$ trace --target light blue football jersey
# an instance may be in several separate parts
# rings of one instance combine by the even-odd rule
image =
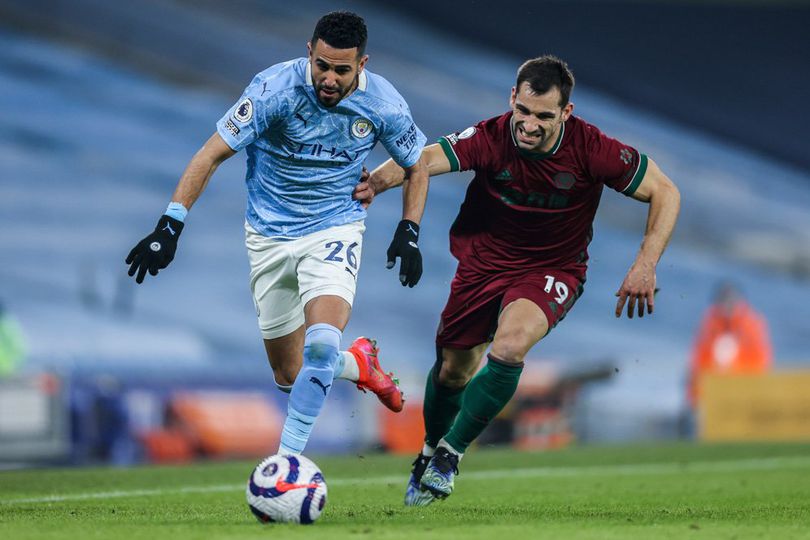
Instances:
[[[246,181],[248,194],[246,220],[255,230],[264,236],[295,238],[331,227],[364,219],[367,214],[358,201],[352,200],[352,193],[360,177],[364,160],[379,140],[397,164],[407,168],[418,161],[426,139],[414,122],[406,102],[391,84],[382,77],[365,70],[360,74],[358,88],[332,108],[323,107],[316,98],[308,58],[301,58],[272,66],[256,76],[238,101],[217,123],[218,133],[233,150],[247,149]]]

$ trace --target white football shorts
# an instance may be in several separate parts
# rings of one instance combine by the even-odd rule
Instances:
[[[295,239],[268,238],[255,231],[249,224],[245,223],[247,249],[250,266],[250,285],[263,339],[278,338],[291,333],[305,323],[303,306],[313,298],[324,295],[336,295],[353,304],[361,258],[363,232],[365,228],[363,220],[333,227]]]

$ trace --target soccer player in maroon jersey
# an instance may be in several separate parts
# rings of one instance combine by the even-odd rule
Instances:
[[[617,292],[616,317],[627,307],[627,317],[653,312],[657,265],[675,225],[680,205],[679,190],[651,159],[634,148],[603,134],[598,128],[571,114],[574,106],[569,99],[575,81],[565,62],[550,55],[526,61],[520,68],[510,97],[511,111],[445,137],[423,151],[431,175],[468,170],[476,171],[450,233],[451,251],[459,262],[436,337],[437,361],[428,375],[424,400],[425,446],[414,463],[405,499],[406,505],[422,506],[451,494],[459,461],[467,448],[514,395],[527,352],[563,319],[583,291],[594,218],[604,185],[649,205],[647,224],[641,247]],[[406,180],[403,170],[390,160],[376,169],[358,188],[356,196],[369,202],[377,194]],[[486,365],[476,373],[484,353],[491,344]]]

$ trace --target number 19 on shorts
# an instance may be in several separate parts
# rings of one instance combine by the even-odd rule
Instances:
[[[545,276],[546,283],[544,289],[546,293],[551,293],[552,289],[556,295],[554,299],[558,304],[563,305],[569,295],[569,288],[563,281],[555,281],[555,277],[550,275]]]

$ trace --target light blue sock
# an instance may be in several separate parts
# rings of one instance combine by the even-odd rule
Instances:
[[[343,371],[345,367],[345,357],[342,351],[340,351],[337,358],[335,365],[334,372],[335,377],[339,377]]]
[[[315,324],[306,329],[303,365],[294,382],[288,403],[288,412],[282,432],[279,454],[299,454],[303,452],[315,421],[319,414],[333,381],[335,366],[338,360],[340,341],[343,333],[335,327],[328,324]]]

